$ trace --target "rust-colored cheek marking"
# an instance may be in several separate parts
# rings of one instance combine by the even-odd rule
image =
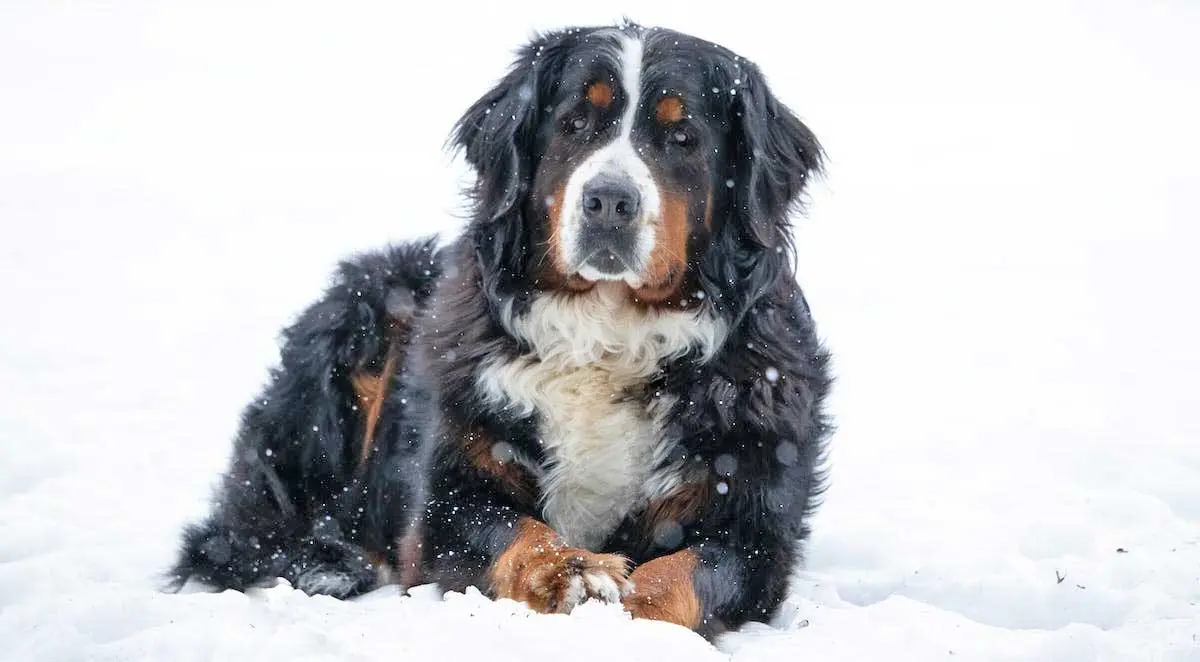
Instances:
[[[684,105],[680,98],[673,96],[666,96],[659,100],[656,106],[656,118],[660,124],[671,124],[679,122],[684,118]]]
[[[591,84],[587,89],[587,97],[590,103],[599,108],[607,108],[613,103],[613,91],[611,86],[607,83],[602,81]]]
[[[548,201],[548,218],[549,226],[547,251],[553,266],[559,273],[565,273],[566,266],[561,245],[561,226],[563,203],[565,192],[565,183],[557,186]]]
[[[594,285],[576,275],[567,276],[567,267],[561,242],[561,225],[566,183],[557,186],[547,201],[549,227],[546,250],[548,263],[539,269],[540,275],[553,288],[562,289],[573,292],[586,291]]]
[[[644,274],[645,285],[637,291],[638,298],[651,301],[663,299],[671,295],[681,282],[687,266],[687,241],[689,232],[688,199],[667,195],[662,202],[662,212],[655,234],[655,244],[649,260],[649,264]]]
[[[701,623],[702,609],[693,580],[693,574],[699,563],[698,557],[690,550],[685,550],[654,559],[636,568],[630,576],[635,590],[623,600],[624,607],[635,617],[670,622],[693,630]]]

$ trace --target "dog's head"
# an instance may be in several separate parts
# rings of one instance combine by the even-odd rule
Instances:
[[[541,290],[583,292],[602,280],[623,282],[634,299],[652,305],[686,305],[689,295],[730,278],[751,278],[764,260],[775,265],[790,248],[789,212],[820,165],[821,149],[812,132],[774,96],[756,65],[715,44],[670,30],[625,26],[563,30],[538,37],[523,48],[506,76],[463,115],[452,137],[477,173],[473,238],[492,291]]]

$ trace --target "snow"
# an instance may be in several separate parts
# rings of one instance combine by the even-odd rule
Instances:
[[[683,3],[573,5],[539,0],[532,4],[426,5],[420,19],[399,4],[219,3],[6,3],[0,14],[0,439],[0,660],[406,659],[1069,660],[1198,660],[1200,653],[1200,315],[1194,307],[1200,225],[1200,73],[1200,8],[1182,3],[795,2]],[[832,479],[794,595],[779,618],[709,644],[678,627],[630,620],[618,609],[586,603],[570,616],[542,616],[472,593],[402,597],[386,588],[353,602],[306,596],[285,585],[247,593],[157,592],[182,523],[202,514],[243,406],[254,396],[275,358],[277,331],[320,290],[339,256],[384,242],[460,227],[462,166],[441,150],[451,123],[499,74],[511,51],[533,28],[613,20],[622,14],[710,37],[761,63],[775,89],[824,139],[832,164],[797,232],[802,280],[837,363]]]

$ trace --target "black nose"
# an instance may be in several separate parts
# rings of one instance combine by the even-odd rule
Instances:
[[[632,181],[602,175],[594,178],[583,187],[582,202],[584,217],[588,222],[609,226],[615,229],[619,229],[631,223],[638,215],[640,207],[640,196]]]

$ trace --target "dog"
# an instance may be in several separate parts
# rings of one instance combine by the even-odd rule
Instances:
[[[475,173],[466,227],[444,245],[430,236],[346,257],[328,289],[283,332],[281,355],[261,394],[245,408],[232,454],[206,519],[186,525],[178,558],[167,574],[176,588],[193,579],[216,588],[242,590],[281,578],[307,593],[349,598],[385,585],[433,584],[445,592],[475,587],[494,599],[513,599],[541,613],[567,613],[587,599],[620,605],[634,617],[672,622],[708,638],[772,616],[785,597],[827,480],[823,463],[833,424],[824,404],[832,383],[830,362],[795,274],[791,215],[802,207],[809,181],[822,172],[823,150],[813,132],[775,96],[757,65],[725,48],[687,34],[629,23],[538,33],[518,51],[509,69],[454,125],[450,138]]]

